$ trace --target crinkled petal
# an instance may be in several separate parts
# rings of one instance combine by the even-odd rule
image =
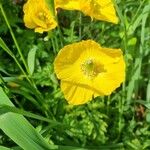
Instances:
[[[84,52],[85,48],[82,43],[76,43],[66,46],[60,50],[56,58],[55,59],[54,63],[54,67],[56,74],[59,79],[65,79],[69,78],[68,79],[74,76],[77,76],[78,73],[79,77],[81,73],[80,72],[80,67],[77,67],[76,64],[77,60],[79,59],[81,54]],[[72,71],[72,75],[71,73]]]
[[[69,104],[75,105],[79,105],[82,104],[87,103],[87,102],[92,100],[92,98],[94,95],[95,90],[85,85],[81,85],[70,83],[65,81],[61,81],[61,89],[63,92],[65,97]]]
[[[113,51],[112,49],[112,51],[108,51],[108,48],[107,51],[108,55],[112,55],[113,58],[114,56],[114,62],[109,64],[105,64],[105,68],[103,68],[107,71],[103,73],[98,75],[94,80],[93,83],[94,81],[93,87],[100,91],[106,95],[110,95],[115,89],[119,87],[121,83],[125,80],[125,63],[122,55],[121,54],[121,50],[117,49]]]

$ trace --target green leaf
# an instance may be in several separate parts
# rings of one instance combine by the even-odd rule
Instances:
[[[13,53],[12,53],[5,43],[1,37],[0,38],[0,47],[2,47],[2,49],[6,51],[10,56],[14,57]]]
[[[32,75],[34,71],[35,61],[35,57],[37,49],[37,47],[35,46],[29,51],[27,60],[28,64],[28,67],[31,75]]]
[[[11,112],[7,112],[9,113],[5,113],[1,115],[0,116],[0,129],[16,143],[22,148],[26,150],[30,149],[35,150],[41,150],[56,149],[56,146],[52,146],[47,143],[44,139],[34,128],[22,115],[13,113]],[[6,95],[1,87],[0,88],[0,96],[1,94],[0,101],[0,105],[6,105],[13,106],[13,105],[9,99]]]
[[[2,114],[6,113],[11,112],[23,115],[24,116],[36,119],[42,121],[44,121],[50,123],[55,126],[63,126],[63,124],[56,121],[51,120],[48,118],[46,118],[42,116],[31,113],[17,108],[6,105],[0,105],[0,114]]]
[[[14,150],[6,147],[0,146],[0,150]]]
[[[133,34],[136,29],[140,24],[141,20],[146,16],[143,15],[148,15],[148,14],[150,10],[150,4],[148,5],[146,5],[143,9],[142,13],[138,15],[138,16],[134,22],[129,29],[128,33],[131,34]]]
[[[21,147],[26,150],[30,149],[35,150],[40,150],[51,149],[50,147],[41,136],[29,123],[22,115],[20,115],[12,113],[7,113],[5,114],[0,116],[0,127],[6,135],[7,135],[15,142]]]
[[[142,100],[135,100],[135,102],[143,105],[147,108],[150,109],[150,103],[146,101]]]
[[[150,79],[148,82],[146,94],[146,98],[147,102],[149,102],[150,104],[150,91],[149,93],[150,89]]]
[[[149,124],[150,122],[150,113],[149,111],[146,115],[146,120]]]
[[[136,37],[132,37],[128,42],[128,46],[132,46],[136,45],[137,41],[137,38]]]

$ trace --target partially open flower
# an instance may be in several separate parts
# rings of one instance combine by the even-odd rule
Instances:
[[[118,23],[118,17],[116,15],[115,8],[114,10],[113,2],[110,0],[55,0],[56,9],[58,7],[59,7],[63,9],[70,10],[77,10],[81,11],[86,15],[90,16],[92,18],[96,18],[94,19],[106,21],[114,23]]]
[[[87,0],[82,0],[83,2],[82,6],[81,4],[81,9],[83,13],[91,17],[92,18],[96,18],[94,19],[106,21],[114,23],[118,23],[118,16],[117,18],[116,13],[113,5],[112,0],[91,0],[85,1]]]
[[[55,0],[55,6],[56,8],[60,8],[68,10],[80,10],[81,9],[80,2],[79,0]]]
[[[35,32],[43,33],[44,31],[48,31],[55,28],[57,25],[57,23],[52,14],[52,12],[48,6],[47,2],[44,0],[28,0],[26,4],[25,4],[23,8],[24,12],[24,18],[25,26],[32,29],[35,29]]]
[[[83,104],[89,101],[94,97],[106,95],[110,95],[125,79],[125,64],[121,50],[119,49],[102,48],[99,44],[91,40],[86,40],[88,41],[84,41],[66,46],[65,47],[61,49],[56,58],[54,64],[54,68],[57,76],[61,81],[61,89],[63,92],[65,97],[69,103],[70,104],[76,105]]]

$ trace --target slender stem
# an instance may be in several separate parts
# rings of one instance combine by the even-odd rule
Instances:
[[[110,110],[109,104],[110,106],[110,96],[108,96],[107,99],[107,114],[109,117],[109,110],[110,112],[109,108]]]
[[[79,38],[81,41],[82,35],[82,15],[79,11]]]
[[[60,38],[60,42],[61,48],[62,48],[64,44],[63,43],[63,39],[64,39],[60,26],[58,24],[58,28],[57,26],[59,33]]]
[[[15,44],[19,54],[24,65],[28,73],[29,73],[29,70],[26,62],[23,56],[20,48],[18,44],[12,29],[9,22],[5,12],[3,8],[2,4],[0,4],[0,8],[5,21],[7,25],[11,35]]]
[[[0,85],[1,83],[5,85],[5,82],[0,72]]]
[[[63,41],[64,38],[59,24],[59,20],[57,16],[55,17],[58,25],[57,26],[58,31],[59,33],[60,43],[61,49],[64,45],[64,39]]]
[[[7,90],[7,87],[5,82],[0,72],[0,87],[1,87],[6,90]]]
[[[22,67],[16,58],[17,57],[13,57],[13,58],[20,69],[25,76],[25,77],[28,81],[31,85],[32,84],[28,76],[25,71],[24,71]]]
[[[53,49],[53,51],[55,55],[57,54],[56,47],[55,46],[53,37],[51,37],[51,41]]]

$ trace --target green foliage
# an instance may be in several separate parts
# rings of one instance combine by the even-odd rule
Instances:
[[[36,130],[32,127],[34,131],[45,139],[48,145],[57,146],[57,149],[64,150],[79,149],[83,150],[88,149],[102,149],[107,150],[111,149],[118,150],[128,149],[135,150],[146,150],[150,149],[150,76],[150,17],[150,4],[149,0],[125,0],[120,0],[114,1],[115,5],[120,21],[118,25],[107,23],[100,21],[92,20],[88,17],[77,11],[69,11],[59,10],[58,14],[59,28],[48,33],[40,34],[36,33],[32,30],[25,28],[23,21],[23,14],[22,10],[23,2],[12,3],[16,1],[8,0],[1,0],[0,4],[2,4],[10,25],[11,29],[7,25],[2,13],[2,8],[0,12],[0,86],[7,94],[11,102],[17,107],[11,107],[0,105],[0,126],[2,130],[0,130],[0,145],[0,149],[7,149],[6,146],[15,149],[25,148],[21,145],[26,143],[24,137],[19,142],[13,137],[27,134],[23,131],[17,132],[16,127],[19,118],[12,121],[13,117],[8,114],[28,117],[29,124],[35,127]],[[105,47],[110,47],[121,48],[124,53],[126,64],[126,80],[121,87],[116,90],[111,96],[105,97],[99,97],[85,105],[77,106],[72,106],[68,105],[60,89],[59,84],[54,72],[53,64],[55,57],[60,49],[65,45],[85,39],[91,38],[98,42]],[[7,133],[2,132],[7,126],[11,135]],[[0,102],[5,102],[2,99],[2,94],[0,94]],[[22,120],[20,123],[20,129],[27,126],[21,127]],[[11,31],[15,36],[13,39]],[[20,146],[16,148],[16,144]]]
[[[78,144],[82,143],[83,147],[85,145],[91,145],[94,143],[91,144],[90,141],[95,141],[96,146],[97,145],[101,143],[104,144],[107,140],[106,133],[107,129],[107,125],[106,121],[107,115],[103,114],[100,109],[104,109],[104,106],[102,102],[98,101],[97,102],[91,103],[86,106],[82,106],[72,107],[68,106],[64,118],[64,122],[69,125],[70,125],[71,129],[69,130],[72,131],[67,133],[75,140],[78,140]]]

